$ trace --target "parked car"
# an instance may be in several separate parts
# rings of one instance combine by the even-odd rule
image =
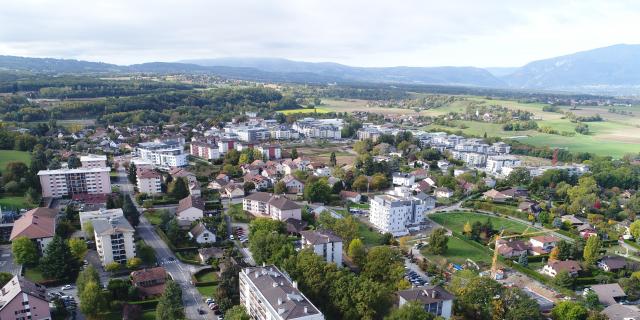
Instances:
[[[71,285],[65,285],[60,289],[63,290],[69,290],[73,288]]]

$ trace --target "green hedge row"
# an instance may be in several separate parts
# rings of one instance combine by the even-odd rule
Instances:
[[[175,252],[176,248],[175,247],[169,239],[167,235],[165,233],[159,226],[155,226],[155,230],[156,232],[159,236],[167,245],[171,250]]]

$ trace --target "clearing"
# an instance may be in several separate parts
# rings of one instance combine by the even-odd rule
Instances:
[[[6,165],[10,162],[23,162],[28,166],[30,165],[31,155],[30,153],[25,151],[5,150],[0,150],[0,172],[4,172]]]
[[[428,215],[428,218],[444,227],[459,233],[463,233],[464,226],[468,221],[471,225],[477,221],[483,223],[487,221],[488,218],[495,230],[499,230],[504,229],[504,230],[516,233],[521,233],[525,231],[528,226],[522,223],[504,218],[488,216],[483,214],[478,214],[470,212],[448,212],[446,213],[437,213]]]

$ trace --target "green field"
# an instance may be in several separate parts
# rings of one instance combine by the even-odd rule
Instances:
[[[468,222],[472,224],[477,221],[483,223],[487,221],[488,218],[492,224],[494,229],[499,230],[504,229],[504,230],[516,233],[522,233],[527,229],[527,225],[514,221],[503,218],[486,216],[486,215],[467,212],[448,212],[446,213],[439,213],[428,215],[429,218],[435,222],[449,229],[459,233],[463,232],[464,225]]]
[[[196,288],[200,293],[203,297],[207,298],[208,297],[213,297],[216,291],[217,287],[217,285],[213,285],[211,286],[197,286]]]
[[[20,209],[34,207],[28,203],[27,203],[25,198],[20,196],[3,196],[1,197],[0,198],[0,206],[4,208],[15,208]]]
[[[287,115],[291,114],[310,113],[326,113],[333,112],[333,110],[327,108],[321,107],[317,107],[315,108],[310,108],[296,109],[277,111],[280,113]]]
[[[30,164],[31,154],[25,151],[5,150],[0,150],[0,172],[2,172],[6,169],[6,165],[10,162],[22,162],[29,166]]]
[[[212,282],[217,280],[218,278],[217,273],[213,271],[208,272],[202,273],[197,275],[196,278],[199,282]]]
[[[451,236],[448,241],[448,249],[444,255],[434,255],[428,254],[423,248],[422,253],[431,260],[441,264],[445,261],[460,264],[465,263],[466,259],[470,259],[477,263],[482,262],[487,263],[491,263],[492,257],[489,253],[466,243],[464,240]]]
[[[365,245],[369,246],[373,246],[380,245],[380,244],[382,240],[382,234],[381,234],[374,229],[375,230],[370,230],[369,226],[368,226],[362,222],[359,221],[358,232],[359,237],[361,238]]]

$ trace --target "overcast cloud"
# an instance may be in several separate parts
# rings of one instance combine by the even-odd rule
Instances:
[[[338,0],[232,0],[228,1],[202,0],[106,0],[102,1],[74,0],[0,0],[0,54],[39,57],[71,58],[125,64],[155,61],[224,57],[278,57],[308,61],[331,61],[357,66],[510,66],[519,66],[534,60],[620,43],[640,43],[640,3],[628,1],[510,1],[470,0],[466,1]]]

